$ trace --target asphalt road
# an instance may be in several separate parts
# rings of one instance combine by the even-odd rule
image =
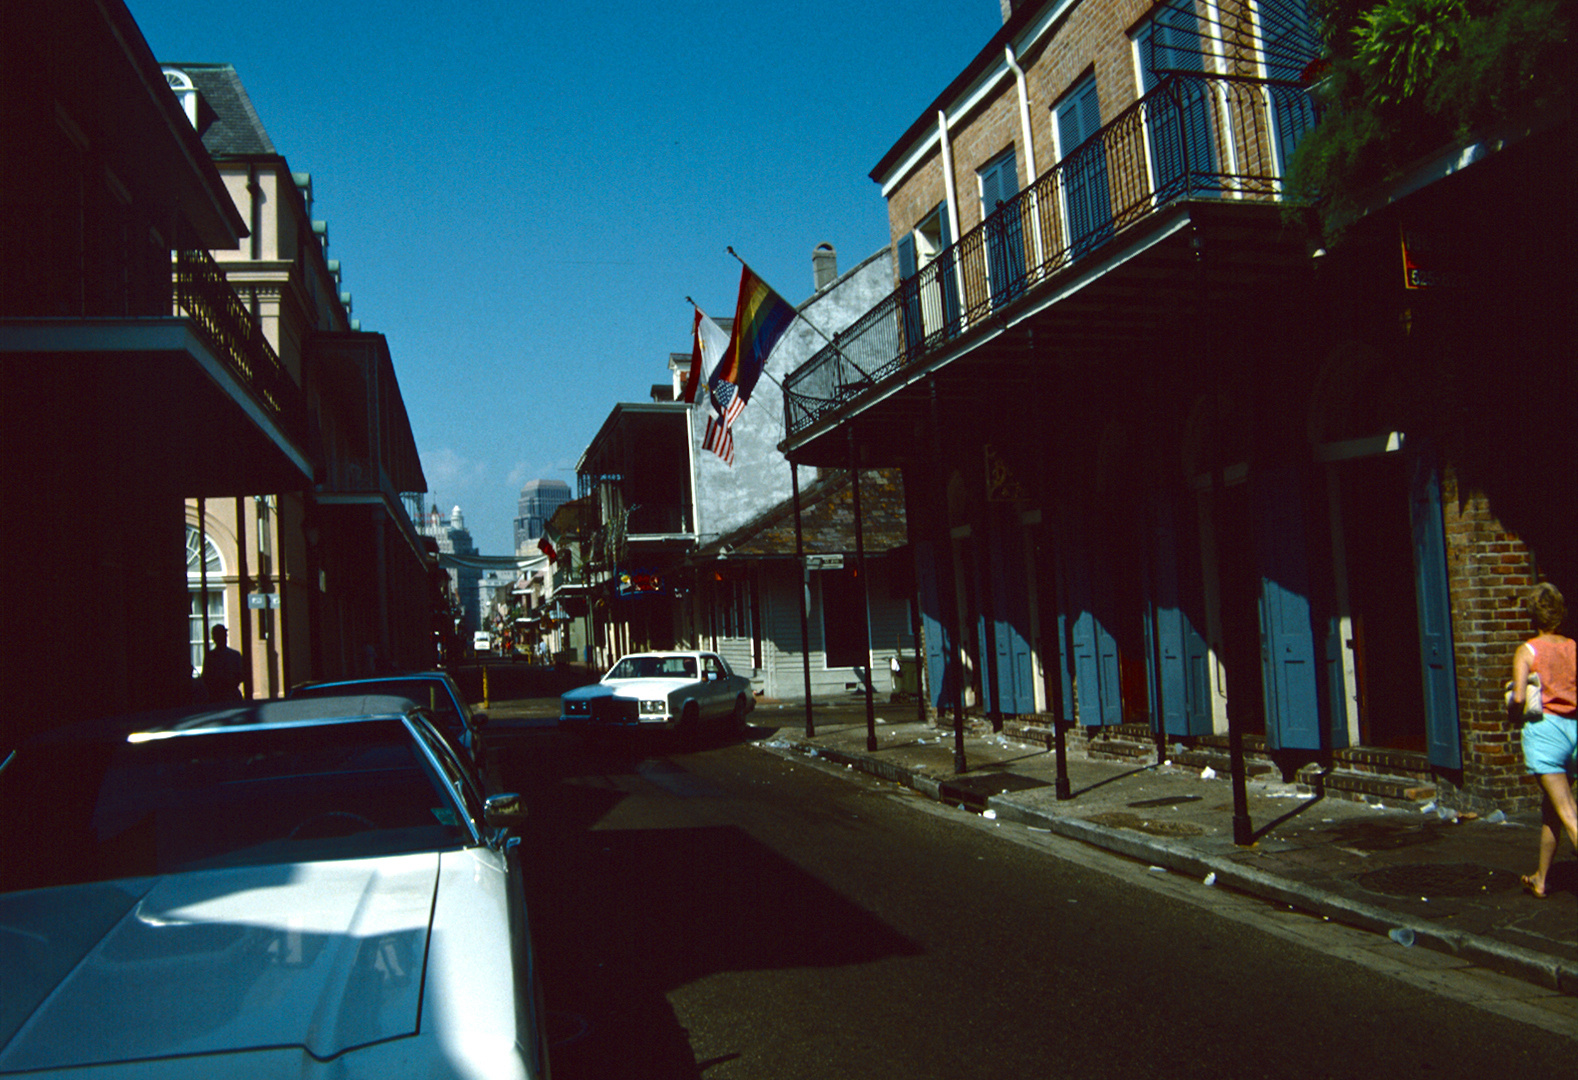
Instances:
[[[1446,971],[1434,955],[1149,869],[1057,837],[952,810],[877,781],[736,742],[685,753],[663,742],[589,749],[552,731],[499,731],[498,779],[529,796],[529,899],[553,1029],[556,1080],[678,1080],[682,1078],[1227,1077],[1462,1077],[1566,1075],[1578,1045],[1576,1025],[1521,1011],[1492,974]]]

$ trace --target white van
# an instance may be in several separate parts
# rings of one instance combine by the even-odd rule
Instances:
[[[492,636],[490,632],[483,630],[479,630],[474,633],[473,648],[476,653],[480,653],[491,652],[493,648]]]

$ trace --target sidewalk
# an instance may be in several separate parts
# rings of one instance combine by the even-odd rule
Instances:
[[[1039,743],[1023,742],[978,726],[965,734],[965,773],[955,774],[953,731],[917,722],[913,705],[878,705],[877,751],[868,751],[865,704],[813,705],[814,737],[806,737],[803,705],[764,703],[749,718],[760,744],[777,752],[810,756],[901,784],[937,800],[1084,842],[1159,867],[1392,937],[1404,944],[1433,949],[1564,994],[1578,997],[1578,862],[1563,838],[1545,901],[1523,892],[1518,876],[1535,868],[1538,813],[1505,819],[1449,820],[1430,803],[1408,807],[1315,797],[1279,780],[1251,779],[1246,786],[1254,846],[1234,845],[1232,784],[1225,772],[1206,777],[1201,769],[1094,760],[1070,750],[1067,756],[1068,800],[1056,799],[1056,755]]]

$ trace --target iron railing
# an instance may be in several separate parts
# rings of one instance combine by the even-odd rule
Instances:
[[[1293,149],[1316,120],[1307,92],[1299,84],[1236,76],[1171,74],[975,228],[948,247],[784,379],[785,427],[790,438],[835,414],[890,375],[921,362],[1161,208],[1183,200],[1279,201],[1282,178]]]
[[[174,303],[176,314],[186,317],[217,357],[245,384],[268,415],[298,447],[305,445],[306,412],[304,395],[225,276],[223,271],[207,250],[194,249],[175,252]]]

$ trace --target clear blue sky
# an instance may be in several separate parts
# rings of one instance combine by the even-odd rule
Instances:
[[[534,477],[574,481],[575,463],[616,401],[647,400],[650,385],[664,381],[669,353],[689,350],[690,295],[713,316],[731,316],[739,274],[730,245],[793,304],[811,293],[811,252],[831,242],[846,269],[888,243],[886,208],[869,170],[1001,26],[999,0],[811,0],[738,4],[549,0],[455,0],[446,4],[351,0],[268,9],[238,7],[228,0],[126,0],[155,56],[163,62],[225,62],[235,66],[270,136],[293,170],[314,175],[315,217],[324,220],[361,328],[387,335],[431,494],[446,512],[458,503],[482,554],[510,554],[518,490]]]

